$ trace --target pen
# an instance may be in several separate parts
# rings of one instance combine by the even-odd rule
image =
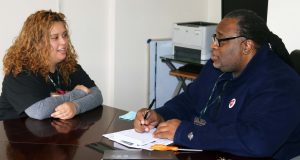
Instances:
[[[156,100],[154,98],[148,107],[144,116],[145,121],[148,117],[148,115],[150,111],[153,106],[153,105]]]

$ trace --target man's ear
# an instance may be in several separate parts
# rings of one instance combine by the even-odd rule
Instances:
[[[253,40],[248,39],[244,41],[243,44],[243,54],[251,54],[255,53],[256,48],[255,50],[255,44]]]

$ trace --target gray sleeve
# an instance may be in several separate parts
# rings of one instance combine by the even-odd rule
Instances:
[[[95,108],[103,103],[103,98],[101,92],[97,86],[90,88],[91,89],[91,93],[81,98],[77,99],[71,102],[75,102],[77,105],[77,113],[75,114],[83,113],[92,109]]]
[[[78,89],[75,89],[63,95],[51,97],[46,98],[37,102],[30,106],[25,110],[25,112],[28,116],[32,118],[41,120],[44,119],[49,118],[52,113],[53,113],[55,108],[59,105],[65,102],[72,101],[79,99],[87,95],[88,94],[83,91]]]

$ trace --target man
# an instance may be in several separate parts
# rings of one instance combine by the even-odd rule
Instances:
[[[243,156],[260,157],[272,157],[276,159],[290,159],[300,153],[300,79],[296,72],[284,61],[287,53],[283,43],[278,43],[280,40],[277,36],[270,32],[264,21],[252,11],[244,10],[237,10],[227,14],[218,25],[211,45],[212,51],[212,57],[202,70],[197,80],[190,84],[185,92],[168,101],[163,107],[150,111],[149,116],[144,119],[145,109],[141,109],[137,114],[134,125],[135,130],[139,132],[148,132],[151,128],[158,127],[153,136],[160,138],[165,138],[175,141],[173,143],[191,148],[195,148],[207,150],[217,150]],[[276,42],[276,46],[271,42]]]

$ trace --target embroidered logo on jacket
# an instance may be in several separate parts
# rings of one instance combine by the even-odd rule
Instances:
[[[193,139],[193,132],[190,132],[187,136],[190,141]]]
[[[233,108],[236,102],[236,99],[234,98],[231,100],[230,101],[228,107],[231,108]]]

